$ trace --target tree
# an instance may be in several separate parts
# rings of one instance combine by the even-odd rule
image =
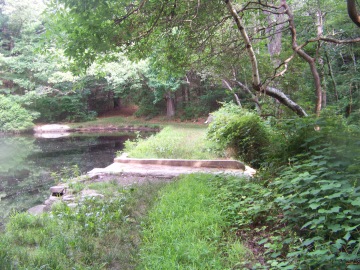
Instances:
[[[156,56],[163,55],[166,59],[162,63],[169,71],[185,74],[189,67],[201,57],[196,55],[203,55],[215,50],[212,46],[221,30],[231,29],[233,25],[229,21],[229,13],[234,17],[236,11],[232,12],[232,5],[231,1],[225,1],[228,7],[228,12],[224,7],[224,1],[200,1],[196,3],[192,1],[186,1],[169,3],[168,1],[143,1],[133,2],[126,1],[109,1],[105,3],[96,1],[89,2],[67,1],[52,2],[51,10],[57,15],[55,22],[51,27],[55,33],[62,33],[58,41],[62,41],[66,48],[65,53],[71,57],[76,59],[80,66],[86,66],[96,59],[98,54],[111,50],[123,49],[125,45],[132,45],[125,48],[140,55],[139,51],[145,52],[163,50]],[[306,115],[304,110],[281,91],[272,87],[260,87],[262,83],[257,73],[256,59],[249,48],[250,40],[245,38],[243,43],[248,49],[253,71],[253,88],[257,91],[276,98],[282,103],[300,115]],[[229,49],[233,44],[228,44]],[[203,31],[194,31],[199,29]]]
[[[236,1],[227,0],[221,1],[111,1],[92,1],[60,0],[52,3],[49,13],[54,14],[56,19],[50,28],[58,34],[58,41],[66,46],[66,54],[77,60],[80,66],[87,66],[101,54],[113,50],[123,50],[134,56],[152,56],[156,63],[160,64],[164,73],[169,72],[177,75],[184,74],[195,67],[209,70],[205,65],[214,60],[207,59],[219,58],[218,65],[223,67],[221,71],[213,69],[211,75],[223,79],[234,78],[233,74],[239,74],[243,79],[233,79],[246,86],[248,72],[240,73],[243,69],[243,63],[250,65],[252,71],[250,88],[260,95],[267,95],[273,97],[299,115],[304,116],[307,112],[289,97],[290,91],[286,92],[280,90],[279,86],[283,85],[279,78],[285,75],[291,62],[298,56],[309,65],[313,77],[316,96],[316,114],[320,113],[324,92],[321,86],[321,77],[317,66],[316,57],[310,53],[314,48],[313,44],[319,44],[318,49],[325,42],[332,42],[338,44],[343,44],[357,41],[358,39],[342,40],[328,34],[309,36],[309,32],[296,31],[295,22],[302,14],[293,12],[288,1],[268,1],[264,2]],[[279,31],[286,33],[286,23],[291,28],[290,35],[282,36],[291,40],[293,54],[285,60],[276,68],[268,68],[265,63],[266,59],[263,45],[270,35],[276,35]],[[282,22],[266,24],[269,13],[274,14],[286,14],[288,19]],[[308,2],[296,2],[296,12]],[[317,30],[316,25],[314,21],[305,26]],[[244,58],[243,50],[247,51],[248,59]],[[234,31],[234,22],[238,32]],[[259,58],[263,62],[259,66]],[[241,39],[237,38],[240,32]],[[267,35],[263,33],[272,33]]]
[[[348,12],[349,16],[354,23],[359,27],[360,27],[360,16],[357,10],[356,5],[356,0],[347,0],[347,4]]]

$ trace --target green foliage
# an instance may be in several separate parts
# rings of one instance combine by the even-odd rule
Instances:
[[[18,104],[14,102],[9,98],[4,96],[5,95],[0,95],[0,131],[7,132],[18,132],[25,131],[32,128],[34,119],[33,115],[25,109]]]
[[[274,207],[274,198],[276,198],[276,194],[264,185],[261,183],[254,181],[249,181],[248,179],[231,176],[223,176],[212,179],[211,184],[218,188],[217,195],[228,222],[236,229],[240,229],[244,232],[251,231],[254,226],[266,226],[267,223],[271,223],[277,212]]]
[[[356,269],[359,262],[359,254],[360,236],[359,232],[360,216],[359,194],[360,154],[359,129],[355,126],[347,125],[343,118],[331,116],[315,119],[311,118],[290,120],[282,120],[277,123],[272,140],[272,146],[266,153],[268,167],[263,167],[258,178],[278,176],[274,179],[268,178],[261,182],[245,181],[234,178],[223,178],[219,181],[212,182],[219,191],[218,197],[223,209],[224,214],[228,219],[231,227],[241,236],[241,240],[256,243],[263,252],[266,268],[277,269]]]
[[[359,130],[351,126],[347,126],[341,118],[331,117],[316,119],[299,119],[293,122],[287,129],[290,134],[286,143],[290,165],[281,172],[279,178],[274,181],[273,185],[281,195],[275,201],[284,216],[282,221],[296,231],[300,240],[292,246],[284,259],[290,265],[332,268],[340,268],[346,264],[350,266],[358,263],[359,254],[360,236],[358,228],[360,220],[359,202],[360,188],[358,183],[360,172],[360,153]],[[283,261],[279,256],[278,260]]]
[[[32,108],[40,113],[39,120],[47,122],[64,121],[74,122],[95,120],[97,114],[96,112],[88,109],[87,98],[88,94],[79,92],[81,91],[70,94],[61,94],[53,96],[49,96],[45,95],[39,96],[31,107]]]
[[[253,166],[258,167],[263,160],[263,154],[265,149],[269,143],[268,134],[265,126],[260,117],[254,113],[243,110],[234,104],[223,104],[225,105],[213,114],[213,121],[210,123],[208,131],[208,139],[217,143],[224,149],[230,148],[234,151],[237,158],[240,158]]]
[[[134,186],[130,189],[125,189],[114,181],[106,183],[95,183],[85,187],[96,190],[100,193],[108,195],[103,198],[96,197],[78,198],[76,207],[72,208],[62,202],[54,204],[51,212],[38,216],[34,216],[27,213],[17,213],[12,216],[0,238],[0,261],[1,269],[7,270],[14,269],[109,269],[117,269],[119,265],[127,269],[134,269],[136,262],[136,252],[139,235],[140,216],[142,216],[160,187],[160,185],[152,185]]]
[[[136,93],[135,92],[132,98],[132,100],[139,106],[137,111],[135,112],[135,116],[139,117],[144,116],[148,119],[150,119],[164,112],[165,110],[166,105],[164,100],[157,100],[155,93],[150,89],[146,88]]]

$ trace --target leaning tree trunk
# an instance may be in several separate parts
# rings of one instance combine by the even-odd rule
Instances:
[[[229,12],[233,18],[245,44],[248,54],[250,60],[252,65],[252,86],[254,90],[259,92],[264,93],[276,99],[281,103],[296,113],[300,116],[307,116],[306,112],[297,104],[284,94],[284,93],[277,89],[269,87],[264,87],[262,86],[259,74],[258,64],[255,53],[252,46],[249,36],[248,36],[241,18],[238,14],[231,1],[232,0],[224,0]]]
[[[291,10],[289,6],[288,5],[286,0],[281,0],[281,5],[284,9],[288,17],[289,27],[291,33],[292,39],[292,47],[293,51],[297,53],[301,58],[307,62],[310,67],[311,72],[314,80],[316,95],[316,101],[315,112],[318,117],[319,117],[322,106],[322,92],[321,81],[319,73],[316,67],[316,62],[314,58],[310,56],[303,50],[301,48],[297,43],[297,37],[296,30],[294,22],[294,18]]]

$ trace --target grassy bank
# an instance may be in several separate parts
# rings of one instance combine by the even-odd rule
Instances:
[[[133,269],[138,261],[137,252],[138,244],[140,243],[139,228],[142,219],[162,184],[148,184],[126,188],[121,187],[116,181],[105,183],[94,183],[89,185],[75,184],[76,191],[86,188],[96,190],[105,196],[101,198],[78,199],[76,208],[72,208],[63,203],[59,203],[54,206],[51,212],[40,216],[33,216],[27,213],[14,214],[7,223],[5,232],[0,237],[0,268],[5,270],[16,269],[121,269]]]
[[[131,126],[135,126],[156,127],[154,128],[163,127],[169,125],[174,125],[184,127],[200,127],[207,128],[203,121],[197,122],[181,122],[176,120],[172,120],[165,117],[160,118],[156,118],[152,120],[147,120],[144,118],[140,118],[133,116],[111,116],[109,117],[100,117],[93,121],[82,122],[76,123],[68,123],[73,128],[80,128],[103,127],[118,127]]]
[[[232,177],[230,183],[227,177],[201,174],[196,174],[181,177],[170,184],[159,183],[155,184],[147,184],[125,188],[118,185],[117,181],[90,184],[76,183],[71,186],[75,193],[85,189],[92,189],[105,196],[85,199],[78,197],[76,201],[78,205],[74,208],[60,202],[54,205],[51,212],[38,216],[33,216],[27,213],[19,213],[12,216],[0,238],[0,265],[3,270],[19,269],[145,269],[243,269],[252,264],[254,256],[236,237],[236,232],[231,232],[228,227],[234,209],[233,204],[238,204],[238,197],[233,196],[234,185],[242,186],[247,180]]]
[[[94,189],[105,196],[91,199],[77,199],[75,209],[63,203],[59,203],[54,206],[51,212],[37,217],[25,213],[13,214],[0,239],[0,262],[2,269],[157,269],[246,269],[256,265],[254,255],[240,242],[236,231],[228,227],[238,222],[239,213],[246,213],[246,209],[251,208],[252,202],[245,204],[240,203],[249,193],[241,193],[248,180],[239,178],[198,174],[180,177],[170,184],[147,184],[125,188],[117,185],[118,175],[112,182],[87,184],[77,183],[71,185],[75,193],[85,189]],[[209,144],[206,139],[206,131],[203,127],[195,126],[168,126],[159,133],[146,140],[139,138],[134,142],[127,142],[127,150],[133,157],[207,159],[218,157],[214,145]],[[247,192],[251,192],[252,185]]]
[[[195,159],[212,159],[220,157],[216,151],[216,146],[206,139],[206,130],[204,127],[194,126],[167,126],[157,134],[153,135],[146,139],[139,138],[134,141],[126,141],[124,152],[128,153],[130,157],[141,158],[160,158]]]

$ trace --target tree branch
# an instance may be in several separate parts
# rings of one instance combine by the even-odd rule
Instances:
[[[290,109],[295,112],[300,116],[307,116],[306,112],[297,104],[294,102],[282,92],[277,89],[269,87],[263,87],[261,83],[259,73],[258,64],[255,53],[253,49],[251,41],[246,31],[243,23],[241,18],[238,14],[231,1],[232,0],[223,0],[235,22],[237,27],[240,32],[246,47],[252,66],[252,86],[254,90],[265,94],[275,98],[281,103],[286,106]]]
[[[226,87],[232,92],[239,107],[242,108],[242,106],[240,100],[238,96],[228,82],[224,79],[222,80]]]
[[[138,7],[137,8],[133,8],[133,9],[123,16],[119,18],[114,19],[114,21],[115,25],[119,25],[121,22],[125,20],[133,14],[135,14],[137,12],[143,7],[147,0],[142,0]]]

